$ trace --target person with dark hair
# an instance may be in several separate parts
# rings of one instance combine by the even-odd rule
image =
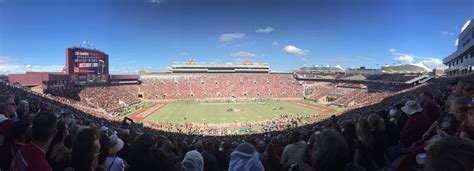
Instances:
[[[12,162],[11,169],[9,170],[16,171],[26,171],[30,170],[41,171],[52,171],[52,168],[48,162],[46,158],[45,153],[49,147],[51,141],[55,135],[57,131],[57,118],[55,114],[50,111],[44,110],[36,115],[33,121],[32,130],[32,141],[28,144],[23,146],[19,149]]]
[[[218,149],[217,157],[219,164],[219,165],[221,168],[221,170],[227,170],[228,168],[230,158],[229,157],[231,152],[231,145],[228,143],[224,141],[225,142],[221,142]]]
[[[421,113],[430,119],[430,124],[431,124],[437,120],[439,120],[438,119],[440,115],[440,109],[438,105],[435,102],[431,93],[427,92],[423,92],[419,94],[420,105],[421,105],[423,109]]]
[[[219,171],[219,164],[215,155],[214,154],[214,144],[211,142],[205,142],[203,151],[201,154],[204,160],[204,171]]]
[[[262,163],[266,171],[279,171],[283,168],[282,167],[280,163],[280,158],[276,150],[276,148],[274,144],[273,143],[269,143],[266,147],[263,157]]]
[[[56,135],[52,140],[50,145],[46,153],[46,156],[50,164],[53,168],[54,171],[61,171],[68,167],[70,165],[71,155],[71,151],[66,146],[65,148],[64,142],[66,138],[69,134],[68,127],[64,122],[58,122],[57,127],[57,131]]]
[[[427,171],[472,171],[474,168],[474,147],[473,143],[461,138],[449,136],[443,138],[429,147],[427,154],[426,162],[424,165],[424,170]]]
[[[388,116],[392,116],[391,117],[397,114],[397,110],[395,108],[391,108],[389,111],[385,111],[385,110],[378,112],[379,117],[382,118],[383,121],[386,128],[385,132],[387,137],[387,145],[389,146],[393,146],[398,144],[400,133],[398,129],[397,130],[397,126],[394,122],[390,121]]]
[[[8,139],[5,143],[0,149],[0,161],[0,170],[9,170],[10,168],[11,162],[13,158],[16,154],[19,149],[26,143],[26,133],[29,126],[30,126],[28,122],[23,121],[19,121],[17,122],[16,122],[11,126],[7,135]]]
[[[18,102],[18,107],[16,111],[18,118],[18,119],[23,120],[28,120],[24,117],[27,117],[29,114],[29,105],[28,101],[22,100]]]
[[[95,169],[98,164],[98,156],[100,153],[100,145],[99,138],[100,136],[98,131],[94,128],[84,128],[78,132],[77,136],[73,145],[72,156],[72,160],[71,167],[76,171],[91,171],[95,170]]]
[[[134,171],[151,170],[150,168],[154,168],[155,165],[154,160],[154,156],[152,152],[152,148],[153,148],[155,144],[154,141],[155,141],[153,137],[149,134],[142,134],[134,141],[130,147],[128,164],[130,165],[129,169],[130,171]]]
[[[342,171],[346,170],[346,165],[349,157],[348,154],[348,150],[347,145],[343,136],[339,133],[334,130],[327,129],[316,135],[316,141],[313,146],[312,163],[313,169],[319,171]]]
[[[299,168],[303,170],[306,170],[310,168],[308,164],[303,161],[305,161],[306,151],[307,153],[309,147],[308,146],[305,141],[301,140],[301,135],[299,131],[300,130],[296,130],[291,133],[290,138],[291,144],[287,145],[282,153],[280,163],[284,166],[289,166],[294,164],[298,164]]]
[[[100,142],[100,153],[98,157],[98,164],[95,170],[96,171],[106,171],[105,161],[109,154],[109,138],[105,132],[102,132],[100,135],[99,144]]]
[[[350,157],[349,160],[351,162],[353,157],[355,153],[356,144],[357,140],[356,125],[352,122],[347,122],[344,124],[344,128],[343,135],[346,141],[348,149],[348,156]]]
[[[383,167],[385,165],[384,154],[384,149],[388,147],[387,140],[386,128],[384,120],[381,118],[376,114],[373,114],[369,115],[368,120],[371,126],[372,130],[371,129],[372,136],[374,140],[374,145],[372,153],[373,158],[379,168]]]

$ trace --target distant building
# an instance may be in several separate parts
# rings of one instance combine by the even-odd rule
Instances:
[[[345,73],[348,74],[355,74],[372,75],[379,75],[383,74],[382,70],[380,69],[371,69],[364,67],[360,67],[358,68],[352,68],[346,69]]]
[[[312,67],[302,67],[299,69],[299,73],[303,73],[318,74],[334,74],[345,73],[344,69],[338,66],[316,66]]]
[[[56,90],[65,90],[73,88],[74,84],[71,79],[71,76],[63,72],[27,72],[24,74],[9,74],[8,77],[10,83],[15,84],[20,84],[23,86],[32,88],[34,87],[43,89]]]
[[[451,54],[447,57],[443,59],[443,62],[446,67],[445,72],[447,76],[456,76],[469,74],[473,74],[474,56],[474,19],[470,19],[472,20],[467,21],[463,27],[458,37],[456,44],[457,50]]]
[[[211,64],[198,63],[192,60],[188,60],[185,64],[177,64],[171,65],[170,71],[173,73],[270,73],[270,68],[268,64],[255,63],[251,61],[246,61],[242,63]]]

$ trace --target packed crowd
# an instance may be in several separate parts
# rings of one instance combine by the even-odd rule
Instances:
[[[132,170],[195,170],[199,171],[206,170],[256,171],[267,170],[329,170],[412,170],[416,169],[433,170],[474,170],[474,100],[474,85],[472,76],[459,80],[455,78],[443,78],[434,80],[422,85],[398,92],[375,104],[351,110],[329,119],[284,130],[250,135],[212,136],[186,135],[154,130],[147,127],[140,127],[128,120],[119,122],[100,117],[56,100],[5,84],[0,82],[0,170],[89,170]]]
[[[55,97],[62,98],[69,100],[75,101],[75,103],[80,103],[80,105],[102,110],[105,112],[113,113],[124,109],[124,107],[133,105],[139,103],[140,101],[138,97],[139,89],[138,85],[97,85],[93,86],[90,86],[64,90],[48,91],[47,94],[51,94]]]
[[[274,131],[281,131],[286,129],[295,128],[309,123],[313,123],[319,120],[322,120],[322,116],[318,114],[307,115],[303,116],[287,114],[282,114],[270,120],[262,120],[254,122],[239,122],[215,124],[209,123],[199,124],[186,121],[182,123],[169,122],[149,121],[148,124],[153,128],[157,130],[161,130],[171,132],[175,132],[180,134],[191,135],[221,136],[232,135],[252,134],[257,133],[262,133]]]
[[[319,83],[312,86],[306,86],[305,95],[306,93],[306,98],[318,101],[325,102],[330,102],[328,103],[344,106],[349,109],[359,108],[360,107],[375,104],[381,101],[386,98],[396,93],[389,91],[376,91],[363,85],[357,84],[344,83],[343,86],[339,86],[339,84],[333,83]],[[327,100],[332,98],[336,100]]]
[[[144,79],[139,89],[143,92],[146,99],[206,99],[237,98],[302,98],[303,86],[289,74],[213,74],[211,75],[207,74],[197,75],[189,74],[187,75],[176,75],[164,76],[157,78]]]

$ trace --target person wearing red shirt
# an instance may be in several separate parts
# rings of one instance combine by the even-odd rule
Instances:
[[[26,145],[22,146],[14,158],[11,165],[11,171],[52,171],[52,168],[49,164],[46,158],[45,153],[52,139],[55,135],[57,131],[57,117],[53,112],[49,111],[42,111],[33,119],[32,132],[32,141]]]

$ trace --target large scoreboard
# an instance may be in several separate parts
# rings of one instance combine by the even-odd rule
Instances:
[[[66,70],[67,74],[93,75],[105,75],[109,74],[109,68],[108,55],[101,51],[93,49],[80,48],[74,47],[76,48],[66,48]]]

